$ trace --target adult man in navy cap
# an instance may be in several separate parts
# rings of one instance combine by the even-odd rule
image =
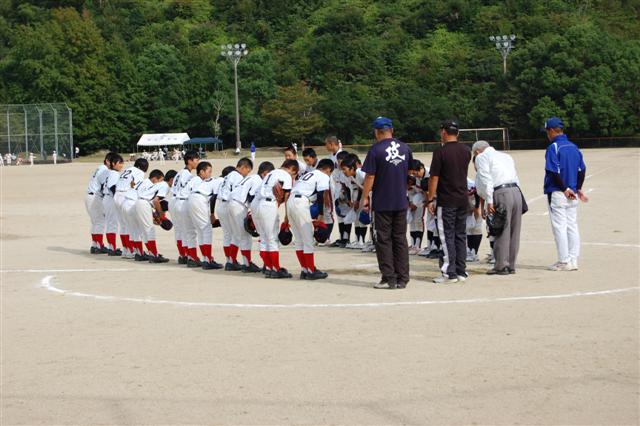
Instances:
[[[587,198],[582,191],[582,186],[585,178],[586,168],[582,154],[576,145],[569,141],[564,132],[564,124],[560,118],[552,117],[546,121],[543,131],[551,143],[546,149],[545,160],[545,168],[544,191],[548,199],[550,219],[558,253],[558,261],[549,268],[553,271],[572,271],[578,269],[578,259],[580,248],[580,239],[577,220],[577,209],[578,201],[589,202]]]
[[[410,148],[404,143],[393,137],[393,125],[391,119],[384,117],[377,117],[373,123],[374,134],[377,141],[369,150],[361,170],[366,173],[361,204],[366,209],[371,209],[374,213],[374,225],[376,253],[382,278],[380,282],[374,285],[374,288],[383,289],[405,288],[409,280],[409,269],[408,250],[406,234],[407,230],[406,212],[408,207],[407,188],[408,167],[413,159]],[[371,206],[369,204],[369,195],[372,191]]]
[[[467,182],[468,166],[471,159],[471,151],[465,145],[458,143],[459,124],[452,120],[445,120],[440,127],[440,134],[443,145],[434,151],[430,168],[430,175],[427,199],[427,206],[431,214],[435,215],[444,253],[441,264],[442,275],[433,279],[434,283],[453,283],[466,280],[466,220],[468,213],[468,195]]]

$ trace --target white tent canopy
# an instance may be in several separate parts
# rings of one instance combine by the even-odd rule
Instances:
[[[168,133],[166,134],[143,134],[137,143],[138,147],[162,146],[177,145],[181,145],[191,139],[187,133]]]

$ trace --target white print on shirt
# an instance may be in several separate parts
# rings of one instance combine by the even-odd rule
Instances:
[[[392,140],[389,147],[385,150],[387,153],[386,161],[387,161],[397,166],[400,163],[405,160],[405,155],[400,155],[398,148],[400,145],[396,142]]]

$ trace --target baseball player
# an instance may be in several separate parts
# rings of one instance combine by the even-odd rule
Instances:
[[[208,196],[212,191],[211,184],[212,167],[211,163],[204,161],[200,161],[196,168],[196,176],[191,179],[186,186],[185,191],[188,195],[186,200],[183,205],[183,247],[186,247],[187,255],[187,267],[202,267],[205,269],[217,269],[214,263],[212,268],[211,237],[209,232],[211,228],[210,217],[210,200]],[[205,265],[198,256],[197,248],[198,244],[205,261],[210,265]],[[198,192],[200,188],[206,181],[206,185],[202,189],[202,193]],[[198,196],[201,194],[208,194],[204,197]],[[203,229],[205,224],[207,229]]]
[[[440,254],[440,239],[437,233],[436,218],[425,208],[426,221],[426,225],[428,244],[418,255],[430,258],[439,258]],[[412,176],[416,179],[416,188],[420,188],[425,195],[428,187],[429,172],[429,168],[424,165],[421,161],[414,159],[409,166],[409,175]]]
[[[103,208],[105,215],[105,229],[109,256],[118,256],[122,255],[122,251],[117,248],[116,235],[120,230],[118,213],[115,205],[114,198],[116,190],[116,185],[120,176],[120,173],[124,167],[124,160],[120,155],[114,153],[110,161],[110,165],[107,177],[102,188],[103,199],[102,197]],[[121,239],[124,248],[126,242],[121,232]]]
[[[280,267],[278,234],[280,229],[280,222],[278,212],[279,202],[285,203],[285,213],[286,205],[292,187],[293,179],[298,173],[298,162],[294,160],[285,160],[281,167],[270,172],[264,177],[262,184],[256,191],[256,198],[260,200],[255,203],[254,218],[260,237],[260,250],[264,253],[263,257],[266,269],[264,277],[277,279],[284,278],[291,278],[291,274],[284,268]],[[282,200],[277,200],[273,190],[277,185],[284,193]],[[289,220],[285,215],[285,223]]]
[[[287,209],[289,221],[296,243],[296,254],[302,268],[300,279],[314,280],[327,278],[328,274],[316,269],[314,259],[314,227],[311,216],[310,208],[312,204],[316,203],[318,207],[318,221],[323,222],[325,198],[324,194],[330,190],[330,177],[335,165],[330,159],[325,159],[319,162],[317,169],[307,173],[296,182],[287,203]]]
[[[217,198],[215,215],[219,219],[223,232],[223,248],[226,258],[225,271],[238,271],[242,270],[242,266],[237,262],[237,257],[239,249],[237,235],[233,235],[233,227],[229,213],[229,203],[233,189],[250,173],[253,168],[253,162],[248,158],[244,157],[239,160],[234,171],[233,171],[226,176],[220,188]]]
[[[190,150],[185,152],[183,159],[184,159],[185,168],[179,171],[175,178],[172,188],[172,197],[169,204],[169,210],[173,220],[176,243],[179,253],[178,264],[187,264],[188,258],[187,248],[183,241],[184,237],[185,203],[188,198],[189,194],[187,187],[189,181],[193,178],[192,171],[196,169],[200,159],[198,153],[194,150]]]
[[[160,202],[167,197],[170,191],[170,187],[164,180],[164,175],[162,171],[155,169],[150,172],[148,178],[144,180],[137,188],[138,198],[135,204],[134,215],[140,230],[141,237],[150,255],[147,256],[150,263],[165,263],[170,261],[158,253],[157,249],[154,219],[154,211],[159,214],[163,214],[163,209]],[[144,259],[144,254],[140,259]]]
[[[352,207],[352,195],[350,189],[350,182],[341,170],[341,163],[350,154],[345,151],[341,151],[336,154],[337,165],[332,174],[332,193],[334,197],[338,227],[340,237],[330,246],[333,247],[345,248],[350,242],[350,236],[353,223],[356,221],[356,214]]]
[[[352,209],[355,215],[355,229],[356,241],[347,245],[346,248],[355,249],[363,249],[365,245],[365,241],[367,232],[367,225],[360,222],[360,215],[362,211],[359,201],[362,197],[363,186],[366,175],[361,169],[361,163],[359,158],[356,154],[350,153],[341,162],[341,171],[344,176],[351,194],[351,203]]]
[[[136,259],[140,261],[144,257],[143,253],[142,244],[139,234],[139,228],[137,223],[131,213],[136,201],[138,197],[137,188],[145,178],[145,174],[149,165],[147,160],[140,158],[135,161],[133,166],[124,170],[120,176],[116,185],[116,191],[114,196],[114,200],[121,222],[126,224],[125,230],[127,237],[127,252],[123,253],[123,257]]]
[[[261,268],[251,261],[252,236],[245,229],[244,225],[249,211],[249,206],[255,198],[255,194],[261,185],[265,176],[276,168],[271,162],[262,162],[259,167],[257,174],[247,176],[233,188],[228,205],[228,215],[233,235],[236,239],[243,259],[242,272],[249,273],[263,272]]]
[[[284,156],[285,160],[293,160],[297,161],[298,165],[298,171],[297,180],[306,173],[306,163],[298,159],[297,154],[297,149],[292,144],[284,149]]]
[[[408,188],[407,193],[409,200],[409,207],[407,211],[407,221],[409,225],[411,244],[409,247],[409,255],[417,255],[421,250],[422,241],[424,236],[424,220],[425,208],[424,204],[426,200],[423,191],[418,184],[416,177],[409,175],[408,178]]]
[[[468,179],[469,203],[468,215],[466,220],[467,242],[467,253],[466,262],[475,262],[479,261],[478,252],[482,240],[483,224],[483,220],[481,210],[481,201],[479,196],[476,191],[476,185],[474,180]]]
[[[319,161],[317,157],[317,155],[314,149],[312,148],[307,148],[303,150],[303,159],[306,165],[306,172],[309,172],[316,169]]]
[[[86,191],[85,200],[85,206],[91,221],[91,228],[92,244],[90,250],[91,254],[107,253],[108,249],[103,245],[103,234],[105,226],[104,212],[102,204],[102,188],[100,182],[104,181],[104,177],[108,175],[110,162],[114,153],[110,152],[104,157],[103,164],[96,169],[91,177]]]

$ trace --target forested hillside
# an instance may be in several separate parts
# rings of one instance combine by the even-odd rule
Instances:
[[[60,0],[0,0],[0,103],[67,102],[74,110],[75,140],[87,152],[99,148],[129,149],[142,132],[186,131],[192,136],[212,135],[216,104],[220,105],[221,136],[230,147],[234,137],[233,67],[220,54],[220,44],[245,42],[250,53],[239,63],[242,139],[261,145],[282,145],[291,141],[319,141],[326,133],[335,133],[346,143],[363,142],[371,137],[370,122],[380,113],[394,119],[397,134],[407,141],[433,140],[441,119],[455,116],[464,127],[509,127],[512,138],[535,136],[545,117],[555,113],[565,118],[573,136],[620,136],[640,134],[640,7],[638,1],[556,0],[395,0],[373,1],[347,0]],[[502,71],[502,59],[488,36],[513,33],[517,36],[505,76]]]

